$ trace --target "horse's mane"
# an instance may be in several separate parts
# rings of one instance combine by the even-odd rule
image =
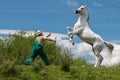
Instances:
[[[90,26],[89,19],[89,15],[87,11],[87,13],[88,16],[87,21],[88,22],[90,29],[91,27]]]

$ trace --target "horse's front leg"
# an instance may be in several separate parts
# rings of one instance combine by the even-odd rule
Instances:
[[[73,38],[73,36],[74,35],[70,34],[74,29],[70,27],[67,27],[68,33],[68,37]]]
[[[77,29],[74,29],[67,34],[71,35],[76,34],[81,34],[83,31],[84,27],[81,27]]]
[[[70,32],[74,30],[73,28],[69,27],[67,27],[67,30]]]
[[[68,32],[68,37],[71,44],[74,45],[73,36],[74,35],[70,34],[69,33],[73,31],[73,28],[69,27],[67,27]]]

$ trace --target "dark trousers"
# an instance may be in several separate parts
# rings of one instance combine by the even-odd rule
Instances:
[[[48,59],[43,49],[42,45],[39,44],[38,41],[35,41],[34,44],[34,46],[31,54],[30,57],[25,60],[25,64],[27,65],[31,64],[29,63],[34,60],[37,56],[37,55],[41,55],[40,56],[44,62],[46,64],[44,65],[49,65],[50,64]]]

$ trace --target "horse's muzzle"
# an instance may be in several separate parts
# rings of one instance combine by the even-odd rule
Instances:
[[[75,12],[75,14],[81,13],[77,10],[73,11]]]

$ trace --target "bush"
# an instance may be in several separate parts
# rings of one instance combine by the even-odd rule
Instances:
[[[16,68],[15,65],[15,61],[10,61],[8,58],[6,61],[5,59],[2,65],[1,73],[5,75],[7,77],[11,76],[15,76],[19,73]]]
[[[71,65],[73,60],[72,57],[71,52],[70,54],[69,50],[66,49],[62,51],[60,59],[61,59],[61,69],[64,71],[69,72],[70,70],[70,65]]]
[[[50,43],[52,42],[45,41],[44,48],[44,50],[51,64],[50,66],[45,66],[45,65],[41,59],[42,58],[38,57],[33,61],[31,65],[28,66],[24,65],[24,61],[30,54],[32,50],[33,45],[35,38],[35,36],[31,36],[25,37],[26,32],[22,31],[20,31],[13,35],[9,35],[9,38],[1,39],[0,40],[0,80],[38,80],[119,80],[120,78],[120,65],[113,67],[107,68],[109,67],[102,67],[94,68],[93,65],[87,63],[85,59],[83,58],[77,58],[73,59],[70,51],[57,46],[56,45],[55,43]]]
[[[15,33],[17,34],[10,35],[6,38],[2,39],[0,39],[0,46],[1,46],[0,50],[1,50],[0,54],[0,58],[1,62],[0,63],[2,63],[6,64],[5,60],[6,61],[7,60],[14,61],[14,65],[19,65],[24,64],[25,59],[28,58],[31,53],[33,46],[34,41],[36,37],[34,36],[29,36],[25,37],[26,32],[22,31],[18,32]],[[69,71],[69,67],[71,62],[72,57],[71,56],[69,53],[71,53],[67,50],[60,49],[62,48],[57,46],[56,45],[56,44],[52,42],[47,41],[43,42],[45,43],[44,46],[44,50],[51,64],[52,65],[56,65],[54,66],[60,65],[65,66],[61,68],[64,69],[62,70]],[[33,65],[35,61],[38,65],[40,61],[42,62],[44,61],[41,61],[41,58],[36,58],[33,63]],[[40,64],[43,65],[43,63]]]
[[[2,59],[8,59],[12,60],[16,59],[16,63],[19,64],[23,64],[24,61],[30,53],[33,45],[33,42],[35,38],[32,36],[24,37],[23,34],[25,35],[25,32],[23,31],[21,31],[13,35],[9,35],[8,38],[3,39],[1,42],[0,46],[2,46],[1,51],[0,59],[4,60]]]

